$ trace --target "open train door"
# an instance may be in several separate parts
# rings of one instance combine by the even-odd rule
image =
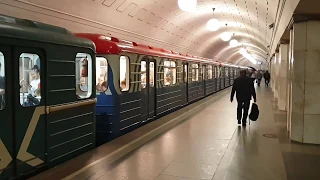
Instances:
[[[13,132],[13,124],[12,120],[13,114],[12,109],[13,111],[13,103],[11,86],[13,81],[12,80],[11,67],[13,62],[11,59],[11,50],[9,45],[0,44],[0,65],[1,63],[0,70],[0,180],[8,179],[9,177],[13,177],[14,169],[14,148],[13,143],[14,145]]]

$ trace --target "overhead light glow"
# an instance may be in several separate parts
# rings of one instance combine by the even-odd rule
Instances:
[[[224,41],[229,41],[230,40],[232,36],[231,33],[227,32],[225,32],[221,34],[221,39]]]
[[[235,47],[239,45],[239,42],[237,40],[233,39],[234,40],[231,40],[229,44],[231,47]]]
[[[197,0],[178,0],[178,5],[181,10],[189,12],[195,11],[197,6]]]
[[[215,19],[210,19],[207,23],[207,28],[211,31],[216,31],[220,28],[220,24],[219,20]]]
[[[252,55],[248,53],[246,49],[242,48],[239,50],[240,54],[241,54],[247,59],[253,63],[253,64],[257,64],[257,62],[253,57]]]

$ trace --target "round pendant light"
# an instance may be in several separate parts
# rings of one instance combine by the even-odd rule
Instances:
[[[239,42],[237,40],[233,39],[234,40],[231,40],[229,44],[231,48],[232,47],[235,47],[239,45]]]
[[[210,19],[207,23],[207,28],[211,31],[216,31],[220,28],[220,24],[219,20],[215,19]]]
[[[230,40],[232,36],[231,33],[227,32],[225,32],[221,34],[221,39],[224,41],[229,41]]]
[[[189,12],[194,11],[196,10],[197,4],[197,0],[178,0],[178,5],[181,10]]]

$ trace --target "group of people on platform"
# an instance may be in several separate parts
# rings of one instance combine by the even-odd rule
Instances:
[[[248,77],[251,77],[254,82],[256,81],[258,85],[259,87],[260,85],[263,77],[265,81],[265,86],[267,86],[268,88],[270,80],[271,76],[270,78],[270,72],[269,74],[268,70],[265,71],[261,70],[256,71],[254,70],[250,72],[248,70],[247,73]]]

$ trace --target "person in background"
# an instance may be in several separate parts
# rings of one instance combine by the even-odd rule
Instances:
[[[241,124],[241,120],[243,126],[246,126],[246,122],[247,120],[250,103],[251,98],[253,97],[255,103],[257,101],[256,97],[256,93],[254,88],[254,84],[251,78],[250,78],[246,76],[246,72],[247,71],[243,70],[241,71],[240,72],[240,77],[236,78],[233,85],[231,93],[230,101],[233,102],[234,95],[236,92],[236,98],[238,103],[237,112],[237,116],[238,124]]]
[[[5,82],[4,77],[0,75],[0,95],[3,95],[5,90]],[[2,66],[0,62],[0,73],[2,70]]]
[[[257,77],[256,71],[254,70],[252,70],[251,78],[254,83]]]
[[[38,66],[37,65],[33,65],[35,66],[32,69],[31,76],[33,80],[29,83],[23,79],[20,82],[20,88],[24,87],[22,86],[27,86],[28,88],[27,102],[25,102],[24,106],[32,106],[37,105],[41,102],[35,97],[39,97],[41,96],[40,91],[40,70]]]
[[[260,70],[259,70],[257,74],[257,83],[259,87],[262,79],[262,75],[263,76]]]
[[[266,86],[268,87],[269,86],[270,78],[270,73],[268,71],[268,70],[264,73],[265,85]]]
[[[4,108],[5,106],[5,99],[4,97],[5,93],[5,79],[4,77],[0,75],[0,110]],[[1,65],[2,66],[0,62],[0,65],[0,73],[2,69],[1,68],[2,68]]]

